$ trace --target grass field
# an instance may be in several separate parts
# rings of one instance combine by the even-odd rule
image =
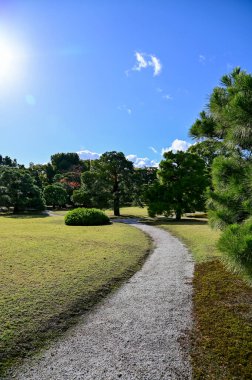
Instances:
[[[62,216],[66,213],[59,211],[57,217],[0,217],[1,245],[0,256],[3,264],[0,270],[0,303],[1,349],[2,358],[8,361],[12,357],[20,357],[33,347],[40,346],[43,341],[59,333],[71,324],[80,313],[87,309],[97,300],[138,267],[150,245],[148,239],[139,231],[121,224],[99,227],[64,227]],[[156,222],[147,218],[147,210],[136,207],[120,209],[122,217],[138,217],[167,230],[179,238],[188,246],[196,262],[193,282],[194,292],[194,328],[192,332],[192,350],[193,378],[198,380],[203,379],[219,380],[240,379],[251,379],[252,366],[252,288],[243,281],[240,275],[232,273],[223,265],[221,252],[215,247],[220,233],[211,229],[205,221],[188,218],[178,222],[159,218]],[[109,209],[108,215],[114,215]]]
[[[133,217],[144,218],[148,217],[147,209],[145,206],[144,208],[138,207],[122,207],[120,210],[121,217]],[[110,217],[113,217],[113,210],[106,210],[106,214]]]
[[[150,241],[142,232],[129,226],[120,224],[114,224],[107,226],[85,227],[66,227],[62,216],[50,217],[9,216],[0,218],[1,243],[0,254],[1,265],[0,270],[0,359],[2,366],[2,370],[16,357],[21,357],[34,348],[40,347],[43,342],[68,327],[80,313],[87,309],[97,300],[130,275],[139,267],[150,247]]]

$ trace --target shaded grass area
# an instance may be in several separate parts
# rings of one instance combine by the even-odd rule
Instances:
[[[115,224],[106,226],[86,227],[65,226],[62,217],[18,216],[0,217],[1,244],[0,255],[1,264],[0,271],[0,373],[3,374],[4,370],[16,359],[25,356],[33,350],[41,346],[75,322],[76,318],[111,290],[115,288],[125,279],[129,277],[140,267],[150,248],[150,240],[140,231],[127,225]]]
[[[170,221],[166,222],[160,221],[156,222],[157,225],[169,231],[183,241],[191,251],[196,262],[193,281],[194,293],[193,304],[194,328],[192,332],[192,349],[193,379],[225,380],[234,379],[252,379],[252,288],[244,282],[240,275],[232,273],[224,264],[223,257],[216,247],[219,236],[219,232],[211,229],[206,222],[185,219],[180,222]]]

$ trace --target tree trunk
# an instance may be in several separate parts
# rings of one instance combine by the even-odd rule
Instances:
[[[180,209],[179,209],[175,211],[176,219],[175,217],[176,221],[180,221],[181,219],[182,213]]]
[[[114,186],[113,186],[114,204],[114,216],[120,216],[120,200],[119,187],[119,183],[117,175],[115,175]]]
[[[119,196],[119,192],[115,192],[114,197],[114,216],[120,216],[120,207]]]
[[[18,205],[14,205],[13,214],[14,212],[14,214],[19,212],[19,209]]]

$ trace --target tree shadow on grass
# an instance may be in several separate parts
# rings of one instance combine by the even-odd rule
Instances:
[[[31,219],[42,218],[46,218],[51,217],[47,214],[37,213],[18,213],[14,214],[1,214],[0,216],[2,216],[6,218],[21,219]]]
[[[207,225],[209,221],[205,220],[193,219],[185,219],[183,218],[179,221],[176,220],[172,218],[160,218],[150,221],[145,221],[153,225],[164,225],[164,224],[181,226],[186,225]]]
[[[169,218],[161,216],[161,217],[152,218],[147,216],[140,216],[128,214],[123,214],[119,216],[110,216],[111,221],[118,219],[134,219],[138,218],[139,222],[154,225],[161,225],[165,224],[176,225],[207,225],[208,221],[204,218],[205,219],[195,218],[183,218],[179,221],[173,218]]]

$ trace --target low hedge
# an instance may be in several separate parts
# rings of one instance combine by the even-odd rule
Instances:
[[[108,217],[105,213],[98,209],[92,208],[76,208],[76,209],[69,211],[65,216],[65,224],[67,225],[78,226],[89,226],[102,225],[106,225],[110,224],[110,221]]]

